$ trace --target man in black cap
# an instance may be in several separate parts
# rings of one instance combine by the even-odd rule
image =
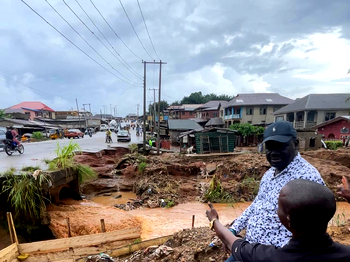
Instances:
[[[297,179],[287,183],[280,192],[278,202],[278,210],[277,214],[282,224],[292,233],[292,238],[287,245],[282,248],[277,248],[271,245],[251,244],[246,241],[231,234],[229,230],[220,223],[218,214],[211,204],[209,203],[210,210],[205,212],[210,222],[210,228],[214,230],[223,243],[228,246],[232,253],[235,261],[248,262],[257,262],[262,261],[277,262],[284,261],[282,262],[310,261],[317,262],[328,261],[341,262],[350,261],[350,247],[334,242],[326,232],[328,223],[334,215],[336,210],[336,204],[334,196],[331,190],[324,186],[308,180],[301,179]]]
[[[297,179],[305,179],[325,185],[318,171],[298,154],[298,146],[297,133],[290,122],[282,121],[271,124],[265,131],[263,143],[265,146],[266,158],[272,167],[265,173],[261,181],[259,191],[257,196],[251,205],[244,211],[242,215],[233,222],[230,228],[231,232],[236,235],[245,228],[247,229],[246,234],[246,240],[250,243],[257,243],[282,247],[287,244],[291,237],[291,233],[281,223],[277,215],[278,201],[278,197],[282,187],[292,180]],[[234,261],[231,256],[226,262]]]

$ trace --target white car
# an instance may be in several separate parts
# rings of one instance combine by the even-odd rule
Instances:
[[[100,127],[100,131],[106,131],[108,129],[108,125],[104,124],[101,124]]]

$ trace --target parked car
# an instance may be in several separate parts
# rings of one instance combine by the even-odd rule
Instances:
[[[68,130],[64,133],[64,137],[67,138],[74,137],[72,138],[77,138],[81,137],[82,138],[84,137],[84,133],[83,133],[78,129],[70,129]]]
[[[0,130],[0,148],[4,149],[4,144],[3,142],[6,138],[6,128],[5,130],[1,129]]]
[[[100,131],[106,131],[108,129],[108,125],[104,124],[101,124],[100,127]]]
[[[131,138],[129,132],[124,130],[120,130],[117,134],[117,140],[118,142],[123,141],[125,141],[130,142],[131,140]]]

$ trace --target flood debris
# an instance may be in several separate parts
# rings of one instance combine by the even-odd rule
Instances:
[[[108,255],[103,253],[102,253],[98,255],[93,255],[88,257],[84,262],[115,262],[115,260]]]

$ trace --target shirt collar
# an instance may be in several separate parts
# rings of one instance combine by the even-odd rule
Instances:
[[[333,240],[327,233],[321,237],[314,237],[299,239],[293,238],[289,241],[288,245],[289,247],[298,248],[304,248],[308,249],[317,248],[321,248],[330,246],[333,244]]]
[[[284,174],[285,173],[287,173],[291,167],[295,166],[297,163],[298,162],[300,161],[301,157],[299,151],[297,154],[288,166],[279,173],[278,175],[274,176],[274,178],[276,178]],[[274,167],[272,167],[273,174],[275,174],[276,168]]]

